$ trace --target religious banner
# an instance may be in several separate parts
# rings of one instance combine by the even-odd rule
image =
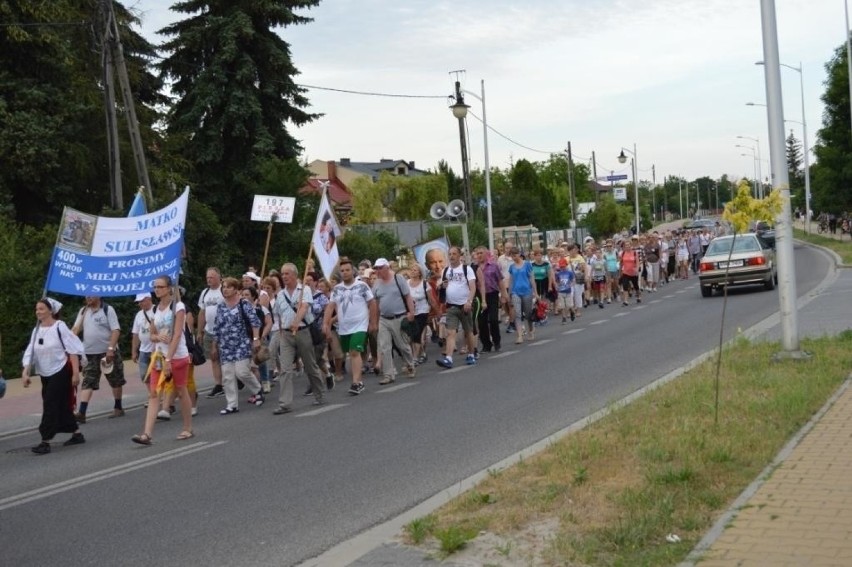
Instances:
[[[188,187],[178,199],[166,207],[155,212],[132,217],[98,217],[65,207],[57,241],[48,271],[46,290],[70,295],[111,297],[132,295],[151,291],[154,278],[168,274],[174,281],[179,274],[189,192]]]
[[[337,242],[341,235],[341,229],[335,218],[334,213],[331,208],[325,190],[320,201],[315,228],[312,239],[314,253],[325,277],[330,277],[337,264],[339,257]]]

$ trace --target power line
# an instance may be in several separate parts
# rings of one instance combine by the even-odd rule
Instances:
[[[397,98],[433,99],[439,98],[442,99],[446,99],[448,95],[420,95],[398,94],[352,90],[303,84],[296,84],[297,87],[308,89],[323,90],[328,91],[367,96],[373,96]]]

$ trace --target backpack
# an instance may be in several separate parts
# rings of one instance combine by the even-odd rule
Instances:
[[[463,272],[466,279],[467,273],[467,268],[469,267],[473,270],[475,278],[474,283],[477,297],[479,293],[477,267],[474,265],[469,266],[462,262]],[[438,287],[439,303],[446,304],[446,286],[442,285]],[[447,282],[447,272],[451,267],[445,267],[442,275],[441,282]]]

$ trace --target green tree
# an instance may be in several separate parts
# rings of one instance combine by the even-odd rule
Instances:
[[[849,78],[847,64],[846,44],[843,44],[836,49],[832,58],[825,66],[827,72],[826,89],[821,98],[824,104],[823,119],[823,126],[817,133],[817,140],[813,148],[817,160],[811,171],[812,197],[812,208],[817,215],[822,211],[838,212],[852,208],[852,139],[850,135]]]
[[[447,202],[448,196],[447,180],[446,176],[431,174],[421,176],[409,177],[395,177],[396,197],[389,208],[398,221],[403,221],[428,219],[431,205],[438,201]]]
[[[383,202],[386,197],[383,189],[375,184],[366,176],[362,176],[355,179],[350,188],[352,195],[352,216],[350,220],[351,224],[370,224],[380,222],[382,218]]]
[[[786,140],[786,158],[788,169],[788,176],[792,198],[794,206],[804,207],[804,172],[802,168],[803,161],[802,144],[795,136],[792,128]]]
[[[634,224],[633,210],[626,205],[617,203],[611,195],[602,195],[595,209],[587,214],[584,220],[584,224],[595,238],[607,237],[616,233]]]
[[[291,59],[289,45],[276,33],[276,28],[308,23],[311,19],[297,14],[295,10],[315,7],[320,0],[184,0],[173,4],[172,10],[189,16],[166,27],[159,32],[168,38],[162,47],[168,55],[158,66],[176,98],[167,115],[167,133],[182,142],[180,152],[192,166],[191,179],[197,196],[216,212],[224,225],[229,225],[232,242],[245,252],[256,247],[255,232],[247,215],[236,215],[251,199],[261,174],[260,167],[268,158],[286,160],[297,156],[302,148],[287,130],[288,125],[302,126],[319,116],[304,111],[308,104],[304,89],[296,85],[293,78],[298,72]]]
[[[33,2],[25,0],[8,0],[0,3],[0,101],[0,200],[17,221],[38,226],[57,221],[64,205],[98,214],[109,199],[101,60],[91,32],[98,18],[97,3],[81,0],[55,0],[51,2]],[[149,71],[147,62],[155,53],[155,48],[130,28],[139,21],[119,3],[113,3],[124,51],[132,93],[136,102],[140,128],[146,147],[156,147],[159,138],[151,126],[158,119],[154,107],[162,100],[160,79]],[[124,167],[125,201],[134,195],[137,182],[132,167]],[[125,164],[132,163],[125,128],[119,128]]]

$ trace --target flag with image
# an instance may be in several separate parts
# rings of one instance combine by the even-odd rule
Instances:
[[[342,232],[327,197],[327,186],[324,185],[319,207],[315,228],[312,239],[313,249],[324,276],[330,277],[337,264],[339,257],[337,242]]]

